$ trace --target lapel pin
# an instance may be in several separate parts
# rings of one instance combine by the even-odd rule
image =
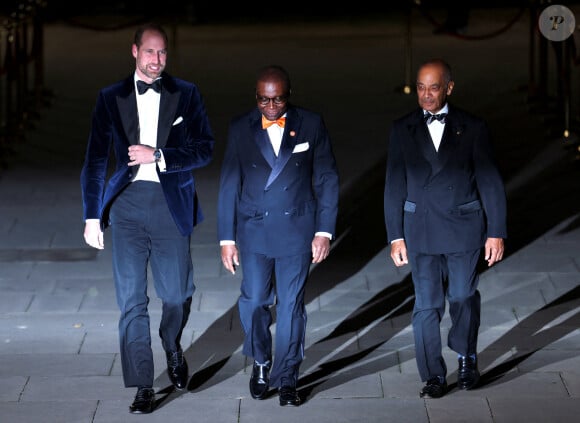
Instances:
[[[289,134],[292,138],[293,137],[296,135],[296,132],[292,130],[291,130]]]

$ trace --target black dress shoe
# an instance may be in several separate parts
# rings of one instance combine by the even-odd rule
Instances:
[[[168,376],[172,383],[177,389],[181,390],[186,388],[188,380],[188,366],[183,354],[182,349],[177,351],[168,351],[166,354],[167,358]]]
[[[148,414],[152,412],[154,408],[155,404],[155,391],[151,388],[138,388],[137,393],[133,402],[129,408],[131,413],[136,414]]]
[[[293,386],[284,386],[284,385],[279,388],[279,400],[280,406],[298,406],[301,404],[301,400],[299,396],[295,387]]]
[[[473,358],[469,356],[464,357],[460,357],[458,360],[459,365],[458,368],[458,380],[457,384],[459,389],[468,390],[474,388],[477,384],[479,380],[480,376],[477,366],[477,358]]]
[[[446,394],[448,386],[445,380],[441,381],[441,378],[437,377],[428,380],[426,384],[423,388],[420,393],[420,398],[440,398]]]
[[[252,398],[261,400],[265,398],[269,388],[269,379],[270,363],[263,364],[259,364],[254,362],[253,366],[252,373],[249,384],[249,387]]]

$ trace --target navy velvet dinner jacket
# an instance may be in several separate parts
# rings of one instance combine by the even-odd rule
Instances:
[[[165,173],[157,170],[166,201],[177,226],[183,235],[188,235],[203,218],[197,199],[193,170],[206,165],[211,161],[214,144],[214,139],[201,95],[196,85],[163,73],[156,147],[162,149],[167,168]],[[103,89],[99,93],[92,116],[92,122],[85,159],[81,174],[81,182],[83,194],[84,219],[95,218],[101,219],[102,230],[108,226],[108,212],[113,199],[132,181],[139,167],[128,167],[128,147],[139,142],[139,127],[134,78],[132,74],[125,79]],[[110,178],[106,179],[111,150],[115,158],[115,165]]]

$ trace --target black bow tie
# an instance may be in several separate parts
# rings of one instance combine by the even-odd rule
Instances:
[[[141,80],[137,80],[137,89],[139,94],[143,94],[150,88],[152,88],[155,92],[160,93],[161,89],[161,79],[156,79],[158,80],[153,81],[153,83],[149,84]]]
[[[446,119],[447,113],[443,113],[437,114],[426,113],[424,116],[425,121],[428,125],[435,120],[437,120],[444,124]]]

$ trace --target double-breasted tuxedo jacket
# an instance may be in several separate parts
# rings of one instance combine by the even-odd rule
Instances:
[[[314,234],[320,231],[334,234],[337,213],[339,184],[335,161],[329,137],[320,115],[291,105],[287,111],[285,129],[278,157],[274,153],[266,131],[261,128],[261,114],[257,108],[233,120],[230,126],[228,145],[223,160],[218,205],[218,236],[220,240],[235,240],[239,245],[241,251],[249,251],[274,257],[300,254],[309,252]]]
[[[492,154],[488,130],[484,121],[464,111],[450,105],[439,150],[436,151],[423,118],[423,111],[418,109],[395,121],[389,138],[388,163],[385,186],[384,207],[388,241],[404,238],[409,251],[431,254],[436,254],[469,251],[482,247],[487,237],[505,238],[507,234],[506,225],[506,201],[503,183]]]

